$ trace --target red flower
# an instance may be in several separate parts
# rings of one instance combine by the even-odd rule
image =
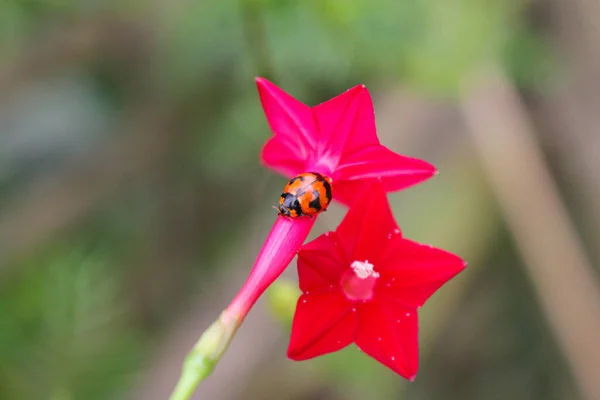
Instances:
[[[293,359],[305,359],[339,349],[354,341],[368,353],[393,369],[409,377],[416,373],[417,357],[417,330],[415,309],[446,280],[465,266],[459,259],[451,255],[401,239],[385,198],[387,192],[400,190],[421,182],[435,174],[435,168],[426,162],[396,154],[381,145],[376,134],[373,107],[369,93],[364,85],[359,85],[328,101],[312,108],[299,102],[265,79],[256,78],[259,94],[269,124],[275,135],[266,144],[262,153],[263,163],[290,178],[305,172],[316,172],[332,178],[332,198],[350,206],[355,204],[335,235],[321,237],[304,248],[299,263],[301,288],[304,292],[296,311],[289,354]],[[283,272],[307,237],[316,219],[303,217],[291,218],[279,215],[243,286],[230,304],[204,333],[186,359],[181,377],[174,392],[177,398],[188,398],[196,384],[208,375],[222,356],[235,333],[258,298]],[[360,192],[368,182],[376,182],[374,193],[363,200]],[[381,224],[363,217],[362,206],[384,220]],[[423,257],[431,257],[430,262],[423,262]],[[432,275],[424,278],[423,271]]]
[[[275,135],[267,142],[262,152],[263,162],[269,167],[290,178],[304,172],[318,172],[333,179],[333,198],[349,206],[367,181],[380,180],[386,193],[403,189],[428,179],[436,173],[436,168],[424,161],[396,154],[380,144],[376,132],[373,104],[367,88],[363,85],[358,85],[335,97],[312,108],[298,101],[264,78],[256,78],[262,104],[269,124]]]
[[[299,283],[302,294],[298,301],[293,323],[288,355],[293,360],[304,360],[339,350],[354,342],[364,352],[407,379],[413,380],[418,370],[418,329],[417,310],[442,285],[465,268],[465,262],[451,253],[403,238],[393,217],[384,189],[377,182],[362,193],[361,201],[352,207],[336,231],[327,233],[300,248],[298,262]]]
[[[263,163],[290,178],[304,172],[318,172],[332,178],[332,198],[350,206],[365,182],[380,181],[387,192],[403,189],[427,179],[436,173],[436,168],[424,161],[399,155],[382,146],[377,138],[372,101],[368,91],[364,85],[359,85],[319,105],[312,108],[296,100],[266,79],[256,78],[257,85],[260,97],[268,122],[275,135],[266,144],[262,153]],[[302,218],[290,218],[279,216],[258,257],[247,281],[226,311],[226,317],[241,321],[258,298],[275,279],[285,270],[308,235],[316,219]]]

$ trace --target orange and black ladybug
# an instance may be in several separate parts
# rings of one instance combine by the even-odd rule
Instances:
[[[331,184],[332,179],[315,172],[307,172],[299,175],[290,180],[284,189],[279,201],[278,214],[293,218],[303,216],[308,216],[312,218],[316,215],[326,210],[332,198]]]

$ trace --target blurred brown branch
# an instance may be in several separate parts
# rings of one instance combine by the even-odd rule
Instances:
[[[597,22],[600,18],[600,2],[592,0],[577,0],[570,2],[562,0],[545,0],[547,11],[543,24],[549,26],[555,46],[563,64],[560,84],[530,100],[535,112],[535,122],[550,138],[552,151],[556,157],[560,175],[569,183],[569,200],[579,218],[578,222],[588,237],[589,250],[596,264],[600,263],[600,247],[593,244],[600,242],[600,159],[598,155],[600,148],[600,136],[597,131],[600,124],[600,116],[598,112],[600,101],[600,53],[597,48],[600,37],[600,26]]]
[[[595,274],[563,205],[557,188],[546,166],[535,137],[533,128],[516,91],[500,70],[493,68],[483,71],[482,79],[472,82],[473,86],[463,99],[463,111],[482,163],[512,231],[544,310],[571,367],[575,378],[585,398],[591,400],[600,399],[600,381],[597,376],[600,369],[600,347],[597,342],[600,329],[600,292]]]

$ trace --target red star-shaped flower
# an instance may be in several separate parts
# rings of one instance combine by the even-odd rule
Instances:
[[[465,264],[452,254],[403,239],[393,219],[385,193],[406,188],[425,180],[435,174],[435,168],[426,162],[396,154],[380,144],[376,132],[372,102],[366,86],[359,85],[332,99],[312,108],[299,102],[265,79],[256,78],[259,94],[269,124],[274,134],[262,150],[263,163],[289,178],[311,172],[324,175],[300,190],[293,182],[286,186],[276,221],[263,246],[245,283],[230,304],[204,333],[186,359],[182,375],[173,395],[189,397],[190,390],[212,370],[257,299],[284,271],[308,236],[318,213],[324,210],[332,197],[351,208],[337,231],[321,237],[301,248],[298,267],[302,292],[294,318],[288,356],[294,359],[301,360],[338,350],[354,342],[367,353],[403,376],[413,379],[418,366],[417,308],[446,281],[464,268]],[[331,182],[331,189],[322,182]],[[293,214],[285,201],[292,205]]]
[[[394,219],[382,184],[375,183],[362,192],[361,201],[352,207],[336,231],[325,234],[303,246],[298,253],[298,269],[300,289],[303,293],[299,299],[294,317],[288,355],[293,360],[303,360],[339,350],[354,342],[364,352],[407,379],[414,379],[418,369],[418,330],[417,309],[446,282],[465,268],[465,262],[451,253],[404,238]]]
[[[385,192],[396,191],[418,183],[434,175],[437,169],[424,161],[399,155],[382,146],[377,138],[372,101],[368,91],[364,85],[359,85],[323,103],[312,108],[298,101],[270,82],[262,78],[256,78],[260,98],[269,124],[274,134],[263,148],[262,157],[263,163],[290,178],[305,172],[316,172],[332,179],[332,197],[349,207],[355,201],[365,183],[378,181]],[[316,219],[302,217],[292,218],[279,215],[259,254],[247,280],[226,311],[228,318],[241,321],[262,293],[287,267],[310,232]]]
[[[304,172],[317,172],[332,178],[333,182],[333,199],[350,206],[366,181],[380,180],[386,193],[403,189],[428,179],[436,173],[436,168],[424,161],[396,154],[380,144],[376,132],[373,104],[367,88],[363,85],[358,85],[335,97],[312,108],[298,101],[264,78],[256,78],[257,84],[262,104],[269,124],[274,135],[266,144],[262,152],[262,160],[269,167],[290,178]]]

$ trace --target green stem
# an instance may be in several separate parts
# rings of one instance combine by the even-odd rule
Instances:
[[[233,300],[214,323],[205,331],[184,361],[182,376],[169,400],[188,400],[192,394],[197,385],[211,373],[227,348],[234,335],[249,311],[263,292],[277,279],[289,264],[308,235],[315,221],[314,219],[292,219],[279,216],[276,221],[264,245],[259,254],[247,280]]]
[[[196,388],[203,379],[202,375],[193,373],[193,372],[184,370],[172,394],[171,395],[170,400],[177,400],[190,399]]]
[[[179,380],[169,400],[189,400],[200,382],[207,378],[212,372],[224,353],[238,328],[241,323],[240,318],[232,317],[223,311],[220,316],[203,334],[187,356],[183,364],[182,372]]]

